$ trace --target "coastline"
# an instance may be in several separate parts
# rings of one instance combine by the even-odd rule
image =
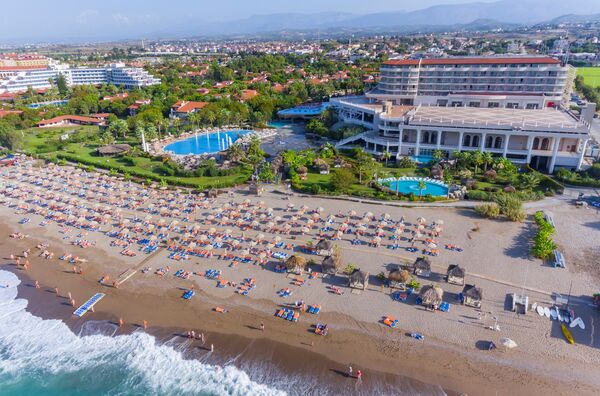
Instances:
[[[201,292],[194,306],[186,306],[177,290],[162,296],[100,286],[87,275],[81,276],[44,265],[35,265],[27,271],[16,269],[14,265],[4,263],[0,268],[15,273],[22,280],[18,297],[29,300],[28,312],[45,319],[61,319],[77,334],[86,321],[106,321],[117,324],[119,316],[126,318],[124,328],[118,330],[117,335],[141,330],[141,322],[146,319],[150,326],[148,332],[164,342],[189,329],[204,332],[208,343],[213,343],[221,356],[212,363],[219,364],[232,363],[242,369],[247,369],[257,362],[263,362],[268,359],[276,366],[271,369],[292,377],[301,371],[304,382],[308,378],[318,378],[317,383],[329,392],[356,391],[355,382],[341,375],[349,362],[364,372],[363,388],[365,393],[372,391],[371,386],[390,390],[402,388],[427,390],[425,394],[462,394],[505,394],[520,395],[565,394],[573,389],[574,383],[545,376],[530,363],[513,355],[497,362],[496,356],[476,356],[471,352],[428,338],[428,344],[417,344],[411,337],[397,344],[384,339],[366,337],[364,333],[343,329],[324,337],[318,337],[302,326],[286,322],[240,305],[226,314],[214,313],[211,308],[219,301]],[[64,297],[56,297],[53,289],[58,283],[63,291],[69,290],[75,299],[81,301],[91,295],[90,289],[108,293],[94,313],[88,313],[82,320],[71,316],[73,309]],[[579,395],[596,394],[596,388],[580,384],[576,387]],[[339,318],[353,321],[357,327],[369,332],[371,324],[361,323],[350,318]],[[38,290],[33,287],[32,278],[43,279]],[[3,258],[7,258],[7,246],[3,243],[0,249]],[[267,328],[264,332],[259,331],[258,325],[262,320]],[[189,356],[194,357],[194,351],[200,345],[194,345]],[[253,380],[267,380],[250,375]],[[265,300],[256,305],[269,304]],[[14,243],[8,249],[15,251]]]
[[[43,219],[43,209],[28,208],[24,201],[35,206],[52,197],[33,186],[39,201],[30,196],[32,186],[21,179],[4,191],[17,201],[5,200],[0,208],[0,232],[6,236],[0,240],[1,269],[7,269],[24,279],[19,295],[31,301],[28,310],[35,316],[60,319],[76,331],[88,323],[125,321],[124,333],[141,331],[139,326],[145,319],[160,341],[192,357],[203,357],[203,349],[193,348],[191,353],[174,333],[190,330],[208,333],[218,354],[225,353],[215,364],[238,363],[257,381],[268,383],[274,379],[300,378],[296,393],[304,393],[304,386],[314,380],[316,390],[348,386],[343,373],[348,364],[363,371],[365,394],[376,384],[381,393],[413,383],[435,394],[443,388],[450,394],[566,394],[576,389],[579,395],[598,394],[600,382],[594,369],[599,361],[598,342],[593,331],[574,333],[578,346],[566,345],[557,322],[544,321],[536,315],[518,316],[505,307],[506,292],[528,289],[533,301],[553,305],[550,291],[566,292],[570,284],[557,276],[556,270],[540,265],[527,257],[532,228],[529,220],[521,224],[486,221],[463,209],[421,208],[405,209],[387,206],[392,218],[437,218],[445,220],[442,243],[456,244],[464,248],[464,253],[445,251],[433,261],[434,278],[419,281],[442,284],[451,302],[461,289],[439,279],[449,264],[459,261],[469,272],[469,280],[486,289],[485,307],[500,317],[503,333],[491,332],[473,309],[454,302],[450,313],[430,313],[413,300],[406,303],[391,302],[390,294],[373,274],[370,286],[358,292],[347,287],[347,276],[312,277],[301,284],[273,270],[278,261],[272,260],[266,265],[230,262],[215,256],[180,260],[171,259],[165,245],[156,245],[157,251],[146,255],[133,239],[124,251],[110,234],[133,219],[140,236],[145,235],[137,222],[145,207],[162,198],[163,192],[112,182],[111,188],[124,194],[150,194],[142,206],[128,205],[133,200],[112,201],[124,210],[90,231]],[[586,241],[595,241],[597,229],[587,226],[588,214],[571,207],[556,207],[557,242],[568,247],[567,258],[575,262],[574,251],[587,249]],[[338,238],[343,263],[355,263],[374,274],[401,260],[411,260],[407,253],[351,243],[353,236]],[[236,204],[232,198],[247,198],[245,191],[232,191],[232,196],[200,201],[192,219],[163,210],[157,223],[163,225],[175,220],[192,223],[197,231],[212,225],[211,213]],[[289,306],[297,298],[324,305],[319,317],[304,313],[296,324],[272,316],[276,309]],[[203,274],[210,268],[220,268],[223,279],[238,282],[250,277],[261,284],[247,298],[237,293],[234,286],[220,288]],[[73,308],[64,297],[70,292],[78,305],[100,290],[107,295],[82,321],[72,317]],[[568,273],[581,295],[594,289],[591,272],[581,263]],[[278,222],[294,217],[284,208],[291,202],[270,191],[262,195],[260,207],[271,207],[283,216]],[[481,347],[502,335],[514,336],[520,347],[510,351],[490,351]],[[294,197],[296,204],[322,205],[318,212],[337,213],[340,202],[315,198]],[[314,237],[310,231],[270,234],[300,247]],[[173,271],[187,271],[187,277],[140,272],[143,266],[170,266]],[[116,288],[100,285],[97,280],[108,275],[111,281],[132,270],[136,276]],[[575,308],[593,330],[593,313],[582,298],[574,299]],[[11,255],[18,255],[31,248],[29,270],[17,269]],[[392,314],[401,319],[395,330],[380,324],[381,315]],[[316,322],[329,324],[331,332],[325,337],[315,335],[310,328]],[[198,197],[170,195],[175,209]],[[261,239],[259,226],[253,227],[241,239],[250,244],[254,238]],[[75,274],[69,261],[57,259],[63,253],[83,267],[83,275]],[[76,202],[77,209],[88,209],[96,199],[89,193],[86,199]],[[293,287],[294,299],[281,298],[276,290]],[[196,287],[196,297],[186,302],[180,296],[191,287]],[[412,330],[422,332],[427,338],[422,343],[406,335]],[[351,208],[359,212],[374,210],[372,205],[357,203]],[[81,196],[79,190],[64,190],[59,180],[54,189]],[[170,228],[173,235],[184,235],[187,226]],[[344,288],[344,297],[331,292],[332,284]],[[277,362],[269,372],[260,364],[272,360]],[[225,315],[211,311],[217,305],[230,311]],[[45,170],[49,173],[70,172],[68,167]],[[523,266],[534,281],[523,283]],[[44,249],[51,250],[55,258],[42,258]],[[14,239],[6,237],[12,232],[25,233]],[[40,282],[40,289],[31,288],[33,279]],[[228,224],[215,224],[213,234]],[[60,287],[60,297],[55,296],[54,287]],[[99,175],[89,174],[89,184]],[[265,322],[266,331],[260,331],[260,322]],[[99,196],[109,198],[106,190]],[[593,263],[593,254],[585,263]],[[39,175],[27,180],[39,180]]]

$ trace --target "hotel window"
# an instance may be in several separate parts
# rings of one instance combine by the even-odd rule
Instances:
[[[526,109],[538,109],[539,107],[537,103],[529,103],[526,105]]]
[[[499,102],[489,102],[488,104],[488,108],[499,108],[500,106]]]
[[[473,102],[469,102],[469,107],[474,107],[479,108],[481,105],[482,104],[478,101],[471,101]]]
[[[519,108],[519,104],[515,102],[510,102],[506,104],[507,109],[508,108],[517,109]]]

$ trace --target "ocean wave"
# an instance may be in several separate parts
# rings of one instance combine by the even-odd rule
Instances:
[[[77,336],[61,320],[45,320],[26,312],[27,301],[16,298],[19,279],[10,272],[0,270],[0,372],[0,386],[4,389],[3,394],[30,394],[43,392],[47,394],[104,394],[117,395],[146,394],[255,395],[285,395],[282,391],[252,381],[246,373],[233,366],[219,367],[193,360],[185,360],[181,352],[166,344],[159,344],[154,337],[140,330],[128,335],[111,336],[117,330],[109,324],[91,321],[85,324]]]

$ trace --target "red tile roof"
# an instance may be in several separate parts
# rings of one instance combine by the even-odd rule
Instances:
[[[383,63],[385,65],[397,65],[402,66],[419,65],[419,61],[421,65],[473,65],[496,64],[561,64],[560,60],[549,57],[469,57],[463,58],[442,58],[417,60],[413,59],[393,60],[389,60]]]
[[[208,103],[209,102],[184,101],[177,101],[172,107],[175,112],[180,113],[189,113],[201,108],[205,107]]]
[[[243,90],[240,97],[241,100],[246,101],[258,96],[258,92],[256,90],[246,89],[247,90]]]
[[[102,123],[102,121],[96,118],[88,117],[73,115],[62,115],[64,116],[59,116],[49,119],[41,121],[37,123],[38,126],[42,126],[59,123],[63,121],[72,121],[84,124],[88,124],[97,125]]]
[[[19,110],[0,110],[0,118],[2,118],[9,115],[14,114],[18,115],[23,113],[23,111]]]

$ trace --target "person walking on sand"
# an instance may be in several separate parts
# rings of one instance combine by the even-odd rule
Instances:
[[[210,352],[214,352],[214,346],[212,343],[210,347]]]
[[[200,339],[202,343],[203,346],[205,343],[205,338],[204,333],[201,333],[200,335]]]
[[[261,331],[264,331],[265,327],[263,322],[261,322],[260,327]]]
[[[362,374],[361,370],[357,370],[357,376],[356,374],[357,381],[361,381],[362,378]]]
[[[353,369],[351,365],[349,365],[347,371],[347,375],[348,377],[352,377],[353,375]]]

